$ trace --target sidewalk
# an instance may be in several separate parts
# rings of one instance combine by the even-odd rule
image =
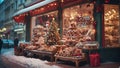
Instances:
[[[80,64],[79,68],[120,68],[120,63],[114,63],[114,62],[106,62],[106,63],[102,63],[100,66],[97,67],[92,67],[87,64],[87,65],[85,64],[85,65],[82,65]],[[16,63],[14,63],[10,61],[7,58],[3,57],[2,59],[4,60],[2,60],[4,62],[4,65],[3,65],[2,66],[0,65],[0,68],[35,68],[31,66],[28,67],[28,66],[23,66]],[[70,63],[58,62],[57,64],[55,62],[48,62],[47,65],[50,65],[50,66],[57,66],[61,68],[77,68],[75,67],[74,63],[70,62]],[[41,68],[41,67],[37,67],[37,68]],[[52,67],[55,68],[55,67]],[[13,60],[13,61],[15,61]],[[44,61],[43,61],[44,62]],[[3,64],[3,63],[2,63]],[[57,68],[57,67],[56,67]]]
[[[22,66],[12,62],[8,60],[9,59],[1,56],[0,57],[0,68],[26,68]]]
[[[91,66],[87,64],[83,65],[80,64],[79,68],[120,68],[120,63],[110,62],[105,62],[107,63],[102,63],[100,66],[96,67],[91,67]],[[76,68],[74,63],[68,63],[70,64],[66,63],[57,63],[57,65],[54,61],[53,63],[47,63],[50,65],[55,65],[59,66],[63,68]]]
[[[15,56],[14,54],[14,50],[13,49],[9,49],[7,50],[3,50],[2,58],[1,58],[3,63],[1,63],[0,64],[1,65],[3,66],[0,66],[0,68],[76,68],[75,65],[75,63],[70,62],[66,62],[58,61],[57,64],[55,62],[51,62],[44,60],[34,58],[30,58],[22,56]],[[120,68],[120,63],[111,62],[107,62],[105,63],[101,63],[101,65],[97,67],[91,67],[90,65],[83,63],[79,63],[80,67],[79,65],[79,68]],[[0,61],[1,62],[1,59]]]
[[[0,57],[0,68],[6,68],[6,67],[3,62],[1,58],[1,54]]]

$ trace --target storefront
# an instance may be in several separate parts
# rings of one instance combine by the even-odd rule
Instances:
[[[104,29],[105,33],[104,31],[105,35],[105,47],[120,47],[120,31],[119,28],[120,30],[119,24],[120,26],[120,13],[119,15],[120,11],[119,13],[120,7],[119,5],[118,5],[104,4]]]
[[[26,29],[25,31],[25,26],[22,22],[21,24],[16,23],[16,25],[14,27],[14,38],[18,37],[19,39],[19,41],[24,42],[25,40],[25,38],[26,34],[25,36]]]
[[[118,27],[120,24],[120,8],[119,4],[120,4],[119,0],[113,1],[115,0],[104,0],[100,2],[98,1],[96,1],[96,5],[94,5],[98,7],[96,7],[96,11],[94,15],[95,19],[97,23],[96,25],[97,33],[98,36],[97,36],[96,40],[98,40],[101,46],[100,47],[99,51],[101,55],[101,61],[120,61],[119,59],[120,57],[119,53],[118,53],[120,49],[120,43],[119,45],[120,41],[119,42],[120,38],[119,36],[120,36],[119,32],[120,34],[120,30],[119,30],[120,28]]]
[[[44,30],[45,28],[47,33],[48,29],[49,28],[51,23],[54,18],[57,23],[58,21],[58,16],[57,18],[58,14],[58,11],[56,11],[58,10],[54,11],[43,14],[35,16],[32,17],[32,22],[35,22],[31,24],[33,25],[30,27],[34,28],[35,28],[35,27],[40,25],[44,27]],[[31,32],[33,31],[32,29]],[[32,33],[31,35],[33,35]]]
[[[99,44],[99,48],[96,50],[100,53],[101,59],[102,62],[107,61],[120,61],[120,55],[118,54],[120,50],[120,26],[119,28],[120,22],[120,8],[119,4],[120,4],[119,0],[117,0],[113,2],[113,0],[89,0],[91,1],[85,0],[75,0],[77,1],[71,0],[63,0],[59,1],[54,1],[41,7],[39,7],[33,10],[27,11],[25,14],[25,18],[23,19],[27,19],[29,15],[29,20],[26,20],[26,26],[27,24],[30,26],[26,27],[29,31],[29,39],[32,41],[34,33],[34,27],[35,29],[38,25],[42,26],[42,31],[45,32],[46,37],[48,32],[49,34],[49,29],[51,24],[53,21],[53,20],[57,23],[58,27],[57,29],[60,34],[60,39],[61,39],[70,43],[66,45],[75,46],[78,42],[93,41],[97,41]],[[54,34],[54,33],[50,35],[51,36]],[[57,37],[56,35],[55,39]],[[52,38],[51,37],[47,37],[50,38]],[[27,34],[28,36],[28,31]],[[15,17],[17,17],[16,15]],[[65,42],[64,44],[66,44]]]

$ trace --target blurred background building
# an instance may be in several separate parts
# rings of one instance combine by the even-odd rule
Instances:
[[[12,39],[12,40],[16,37],[17,37],[21,40],[19,41],[24,41],[25,39],[25,30],[26,32],[25,28],[26,26],[22,23],[17,23],[12,19],[14,18],[12,18],[14,13],[20,10],[30,6],[31,5],[37,2],[37,1],[41,1],[39,0],[3,0],[0,4],[0,16],[1,14],[0,19],[0,37],[5,38]]]

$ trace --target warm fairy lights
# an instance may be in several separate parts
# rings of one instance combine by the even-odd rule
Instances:
[[[34,10],[30,11],[30,15],[32,16],[42,13],[46,12],[50,10],[56,9],[58,6],[59,5],[55,2],[48,4],[47,5]]]
[[[25,15],[26,16],[29,14],[27,13],[23,13],[25,14],[21,14],[19,15],[14,17],[14,20],[19,23],[24,23],[25,19]]]
[[[28,13],[24,13],[14,17],[14,20],[19,23],[22,22],[24,22],[26,14],[27,16],[29,12],[31,16],[38,15],[38,14],[46,12],[57,8],[58,6],[59,5],[55,2],[52,3],[48,4],[45,6],[38,8],[34,10],[29,11]]]

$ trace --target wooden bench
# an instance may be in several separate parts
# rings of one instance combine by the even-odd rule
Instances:
[[[34,50],[30,50],[31,53],[34,54],[38,55],[43,57],[46,56],[50,57],[50,61],[54,61],[54,56],[56,52],[44,51]]]
[[[57,63],[58,58],[59,60],[70,61],[75,62],[76,67],[79,67],[79,62],[84,61],[86,61],[86,57],[84,53],[82,57],[67,57],[59,56],[55,55],[55,62]]]

